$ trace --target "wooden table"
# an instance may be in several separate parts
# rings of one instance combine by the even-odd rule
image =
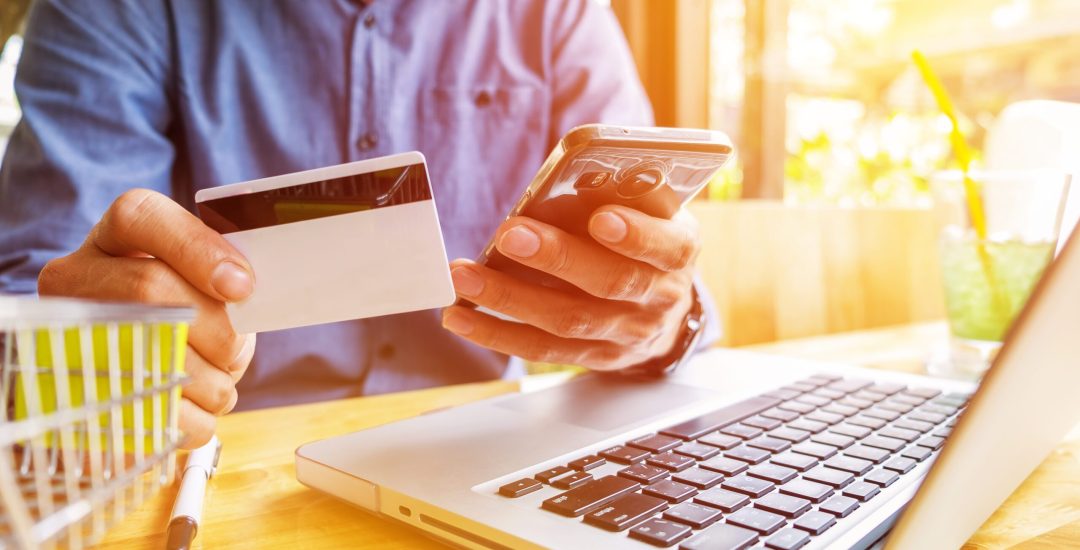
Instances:
[[[220,420],[218,433],[224,445],[220,468],[210,486],[197,548],[336,548],[341,547],[438,548],[442,546],[411,529],[366,514],[353,507],[300,485],[294,478],[293,450],[303,443],[517,390],[518,383],[499,381],[232,414]],[[1080,544],[1080,432],[1076,431],[1060,445],[969,541],[968,548],[1058,548]],[[919,372],[923,358],[946,341],[946,330],[942,324],[934,323],[753,346],[756,351]],[[111,532],[102,548],[163,548],[163,533],[176,486],[158,495]]]

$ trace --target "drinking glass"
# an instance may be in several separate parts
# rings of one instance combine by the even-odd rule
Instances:
[[[974,379],[981,376],[995,357],[1009,329],[1054,255],[1070,178],[1062,172],[1046,171],[985,171],[972,173],[985,213],[986,227],[985,238],[980,238],[972,223],[967,207],[962,175],[958,172],[941,173],[932,180],[938,210],[943,216],[944,226],[940,243],[940,250],[946,310],[951,335],[948,353],[929,362],[928,370],[933,374],[959,378]]]

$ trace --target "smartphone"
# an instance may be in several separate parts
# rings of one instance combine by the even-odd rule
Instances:
[[[558,143],[507,217],[526,216],[589,239],[588,224],[591,215],[601,206],[615,204],[626,206],[655,217],[669,219],[687,202],[700,192],[732,155],[733,148],[726,134],[710,130],[626,127],[592,124],[573,128]],[[500,254],[493,239],[484,249],[477,262],[525,280],[547,286],[563,286],[551,276],[525,266]]]

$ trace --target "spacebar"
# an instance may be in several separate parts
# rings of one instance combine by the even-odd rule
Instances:
[[[663,430],[659,433],[687,440],[696,439],[708,433],[778,405],[781,401],[772,397],[758,396],[738,402]]]

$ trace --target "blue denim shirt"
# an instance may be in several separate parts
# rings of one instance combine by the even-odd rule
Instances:
[[[593,122],[634,125],[651,124],[651,112],[624,39],[611,12],[587,0],[439,0],[435,1],[257,0],[38,0],[31,11],[15,87],[25,116],[14,133],[0,172],[0,292],[34,292],[37,274],[47,260],[75,250],[111,202],[125,190],[138,186],[162,191],[190,209],[197,189],[411,150],[426,154],[450,257],[475,257],[559,137],[572,126]],[[239,408],[319,400],[509,376],[507,357],[476,347],[442,329],[438,310],[262,334],[253,365],[239,385]]]

